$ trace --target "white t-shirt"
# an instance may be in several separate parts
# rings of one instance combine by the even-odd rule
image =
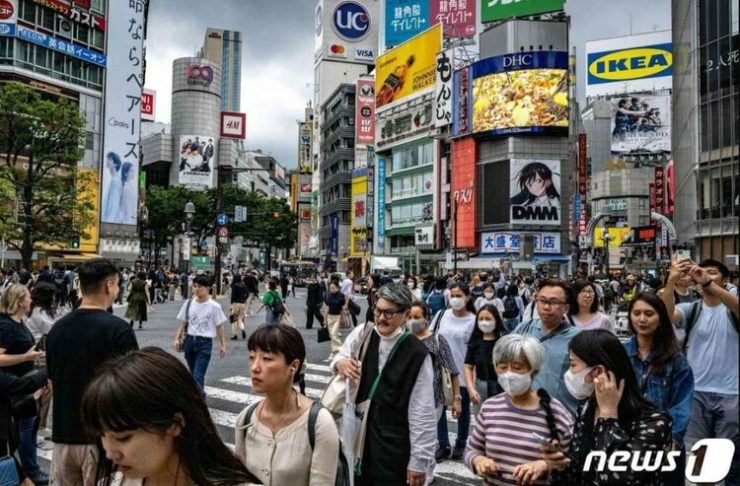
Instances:
[[[464,370],[464,361],[467,350],[467,346],[475,326],[476,314],[469,312],[464,317],[460,318],[454,315],[453,310],[449,309],[442,316],[439,323],[439,334],[445,338],[452,352],[455,363],[458,370]],[[465,380],[460,380],[460,386],[465,387]]]
[[[497,297],[493,297],[493,299],[488,299],[483,296],[476,299],[475,303],[474,303],[476,310],[480,310],[484,305],[492,305],[496,307],[500,315],[502,315],[504,311],[504,306],[502,300]]]
[[[347,278],[341,282],[341,287],[340,285],[341,293],[343,294],[347,297],[352,298],[354,293],[353,291],[354,289],[354,284],[352,280],[348,278]]]
[[[223,325],[227,319],[220,305],[211,298],[202,304],[193,299],[190,306],[187,334],[193,336],[197,336],[209,338],[215,338],[217,335],[217,327]],[[185,302],[177,316],[178,321],[185,321],[187,302]]]

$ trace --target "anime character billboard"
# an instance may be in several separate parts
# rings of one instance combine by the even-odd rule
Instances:
[[[558,226],[561,222],[561,202],[560,197],[561,181],[560,168],[561,162],[556,160],[541,160],[515,159],[511,162],[510,172],[511,176],[510,187],[510,218],[512,224],[535,226]]]

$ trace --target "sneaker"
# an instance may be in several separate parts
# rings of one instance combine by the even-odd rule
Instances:
[[[450,449],[448,448],[437,448],[437,450],[435,454],[435,458],[437,463],[441,463],[442,462],[450,457]]]
[[[43,471],[39,471],[35,476],[31,477],[30,478],[34,485],[39,486],[45,486],[49,484],[49,476],[45,473]]]
[[[453,450],[452,455],[451,454],[452,459],[457,460],[462,459],[464,453],[465,447],[463,446],[461,447],[456,445]]]
[[[246,339],[246,333],[243,329],[241,332],[243,340],[244,339]]]
[[[238,338],[236,335],[234,336],[232,336],[231,340],[237,340]]]

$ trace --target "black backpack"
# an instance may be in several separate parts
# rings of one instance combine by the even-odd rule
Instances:
[[[285,306],[282,300],[277,294],[277,292],[274,292],[273,299],[271,306],[272,312],[277,316],[282,316],[286,311]]]
[[[504,299],[504,308],[503,317],[507,319],[515,318],[519,316],[519,310],[518,306],[514,297],[510,296],[506,296]]]
[[[335,486],[350,486],[350,477],[351,471],[346,457],[343,450],[342,444],[340,439],[337,468],[335,482]],[[309,413],[308,422],[309,443],[313,451],[315,445],[316,425],[317,418],[320,411],[323,407],[319,402],[313,402]],[[250,406],[246,413],[243,425],[249,424],[254,411],[260,402],[257,402]]]

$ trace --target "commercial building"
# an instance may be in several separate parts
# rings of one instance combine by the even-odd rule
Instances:
[[[674,53],[673,84],[673,146],[674,174],[668,177],[674,188],[675,194],[672,201],[675,208],[674,217],[679,245],[690,248],[695,259],[713,258],[723,261],[737,271],[740,251],[738,219],[740,215],[740,143],[738,121],[740,110],[740,59],[738,53],[740,21],[738,1],[672,0],[672,18]]]
[[[240,112],[241,75],[242,61],[242,45],[243,33],[236,31],[208,28],[205,34],[203,45],[198,53],[198,57],[202,57],[220,65],[222,70],[221,93],[221,107],[222,111]]]

